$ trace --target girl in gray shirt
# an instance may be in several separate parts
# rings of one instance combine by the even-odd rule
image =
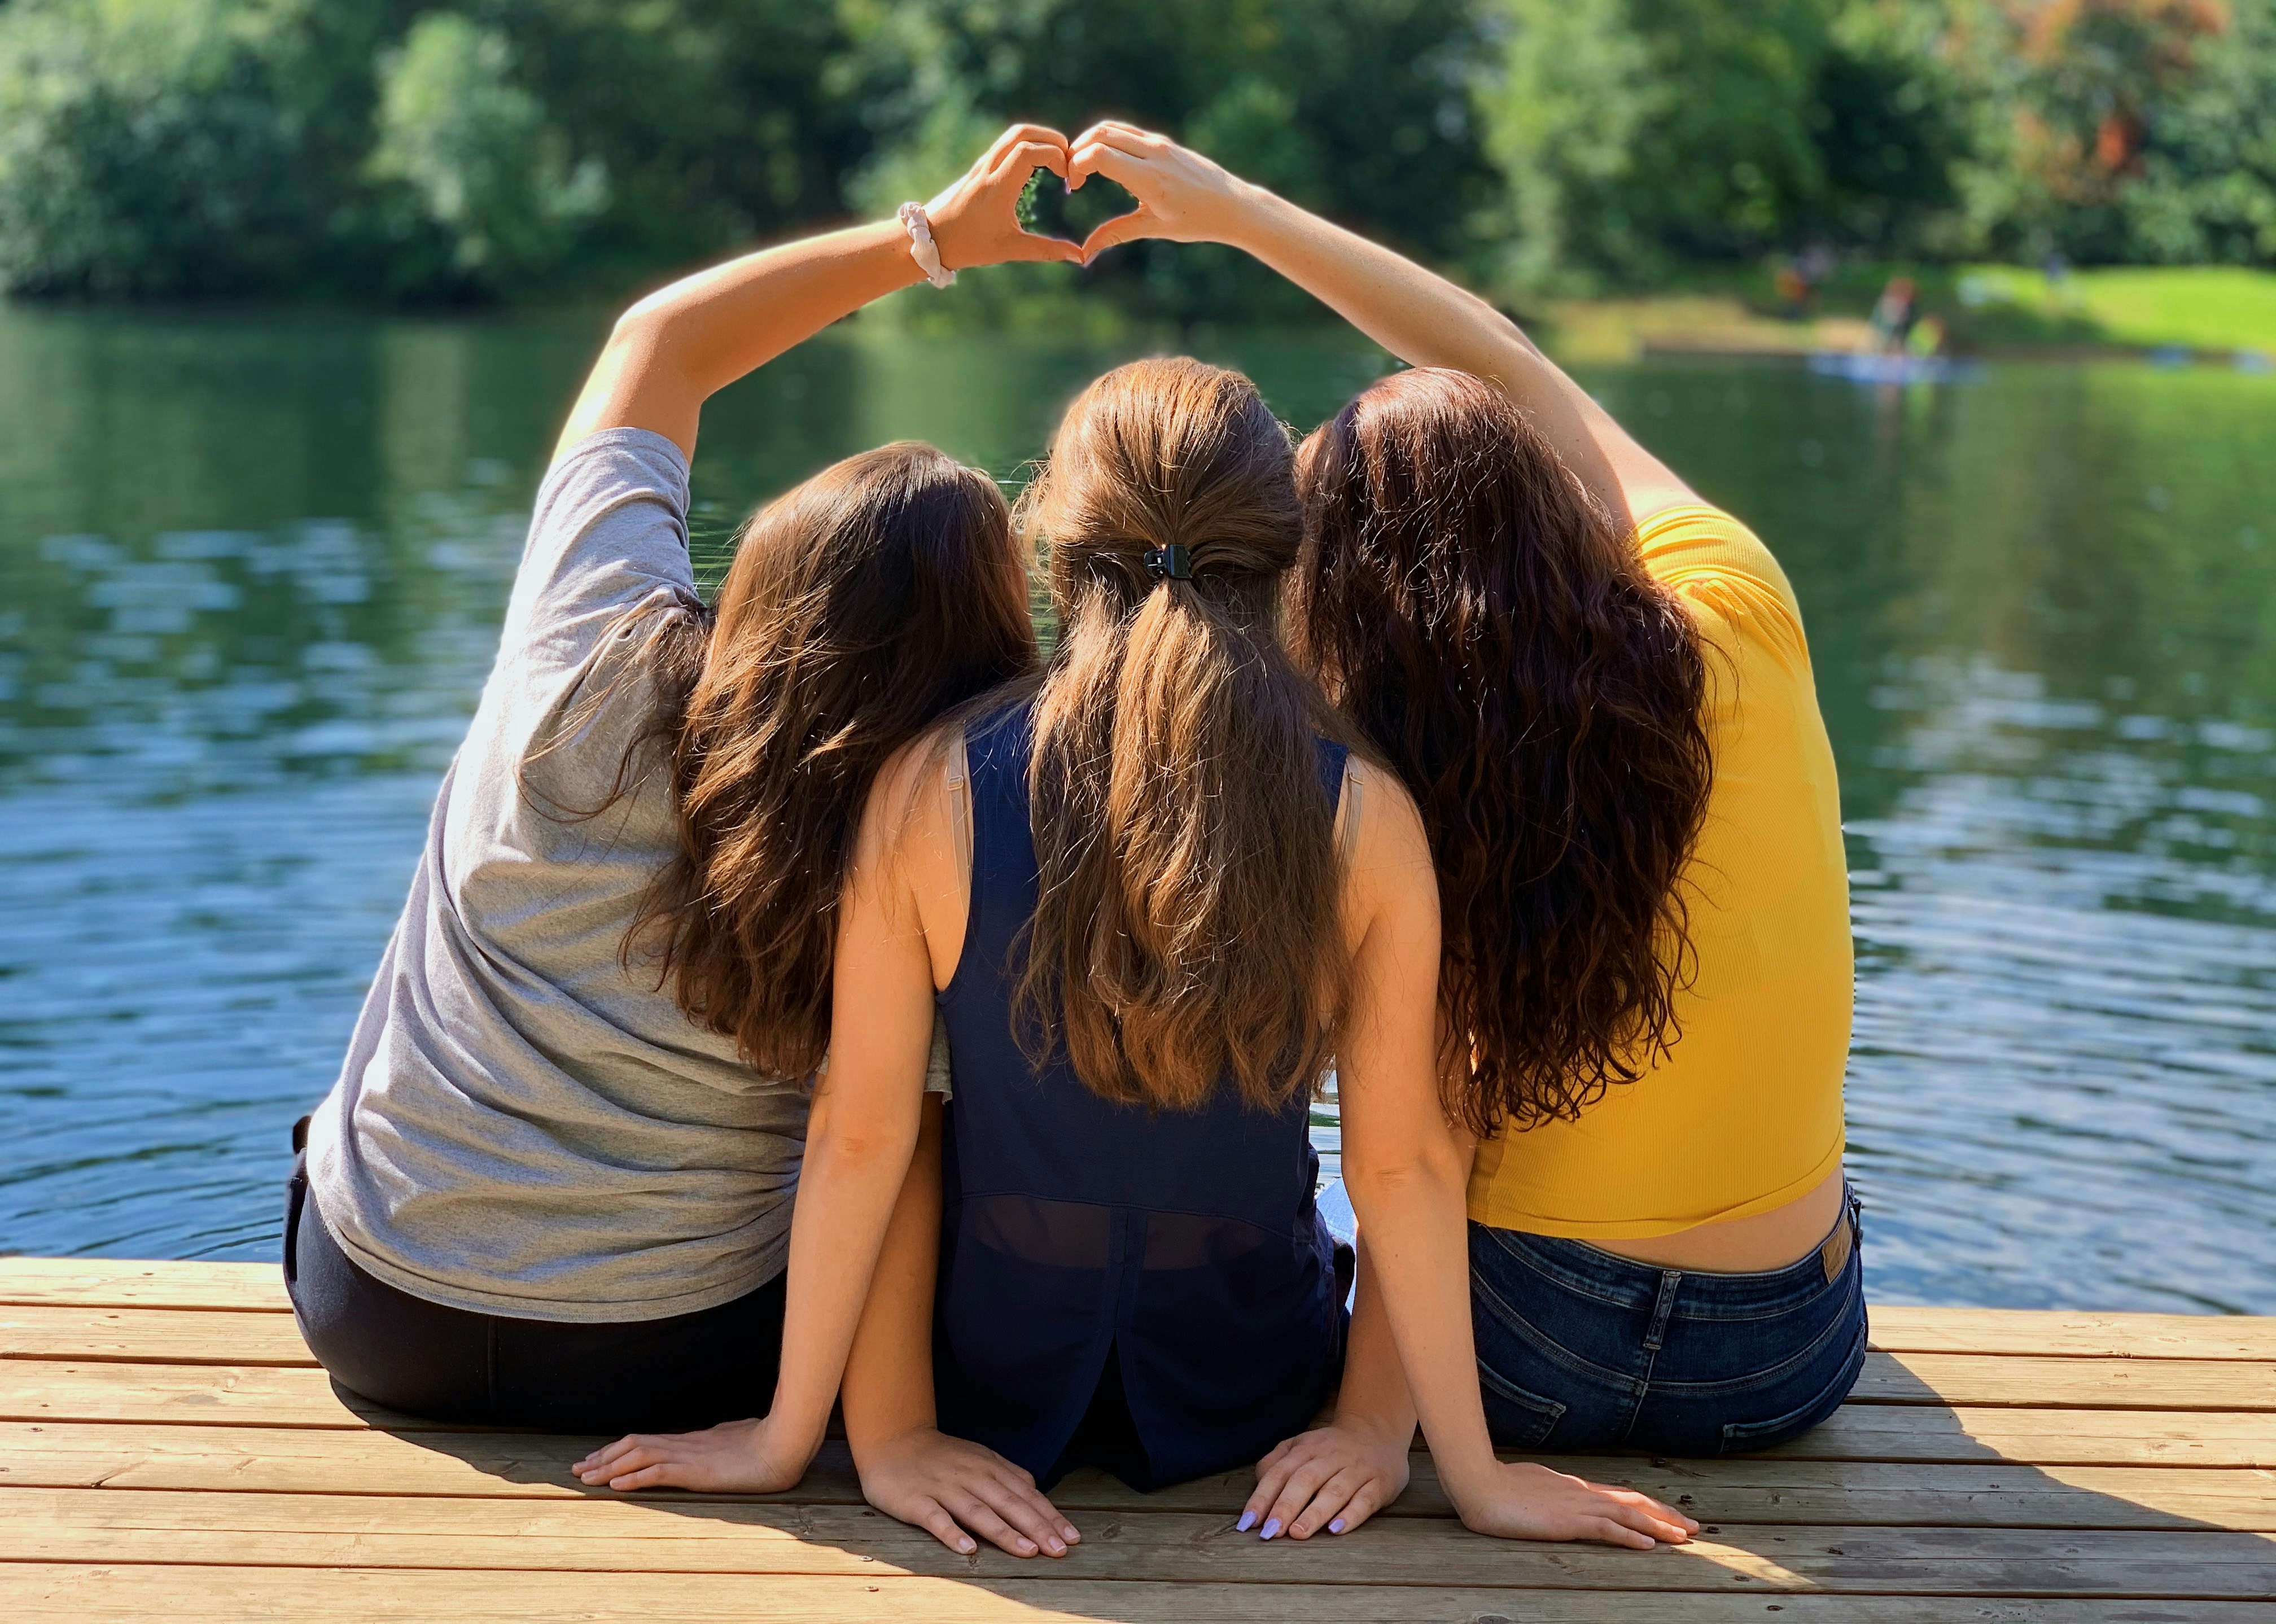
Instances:
[[[310,1122],[288,1212],[285,1273],[308,1345],[345,1386],[388,1406],[444,1419],[595,1432],[698,1426],[768,1412],[783,1341],[793,1198],[805,1150],[809,1083],[827,1049],[837,897],[869,782],[881,763],[948,709],[1028,668],[1035,656],[1022,570],[994,482],[924,445],[896,444],[838,463],[760,511],[746,527],[715,613],[696,599],[687,546],[688,461],[705,398],[833,321],[924,274],[900,222],[816,237],[729,262],[652,294],[621,318],[583,390],[540,491],[495,664],[467,737],[444,782],[406,907],[367,999],[338,1083]],[[960,265],[1072,253],[1019,231],[1013,205],[1037,157],[1013,131],[932,209],[925,245]]]

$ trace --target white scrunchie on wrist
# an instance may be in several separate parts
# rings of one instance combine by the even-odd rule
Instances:
[[[899,207],[899,217],[910,239],[910,253],[930,284],[937,289],[945,289],[955,282],[956,271],[944,268],[931,230],[925,205],[908,201]]]

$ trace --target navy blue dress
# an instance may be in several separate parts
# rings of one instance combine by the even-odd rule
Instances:
[[[1303,1093],[1273,1113],[1247,1104],[1228,1087],[1195,1112],[1163,1112],[1107,1102],[1081,1083],[1062,1050],[1036,1068],[1012,1035],[1013,945],[1036,907],[1038,870],[1028,813],[1031,705],[1024,702],[975,725],[967,740],[973,813],[973,887],[962,956],[940,997],[955,1078],[944,1146],[945,1212],[935,1336],[936,1375],[941,1429],[990,1446],[1049,1484],[1074,1464],[1099,1464],[1142,1491],[1246,1465],[1310,1423],[1339,1375],[1346,1324],[1342,1258],[1313,1204],[1318,1173]],[[1321,779],[1331,803],[1341,785],[1344,749],[1322,741]]]

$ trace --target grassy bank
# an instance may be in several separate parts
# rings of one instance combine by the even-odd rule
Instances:
[[[2236,267],[2111,268],[2072,271],[2053,281],[2036,268],[1976,266],[1859,266],[1842,270],[1820,287],[1807,314],[1793,315],[1777,296],[1770,269],[1701,275],[1664,292],[1587,300],[1544,300],[1524,313],[1539,327],[1549,347],[1572,360],[1626,360],[1650,349],[1773,353],[1863,347],[1870,338],[1865,319],[1888,277],[1900,270],[1915,278],[1922,310],[1943,322],[1954,352],[2186,349],[2205,354],[2245,351],[2276,357],[2276,272]]]

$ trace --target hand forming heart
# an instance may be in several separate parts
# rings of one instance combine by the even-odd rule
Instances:
[[[1106,120],[1096,124],[1069,144],[1070,162],[1065,173],[1069,190],[1079,190],[1093,176],[1104,176],[1131,193],[1138,206],[1095,227],[1081,246],[1085,265],[1107,248],[1149,237],[1177,241],[1227,241],[1255,196],[1254,189],[1211,161],[1162,136],[1119,121]]]
[[[1157,133],[1111,119],[1096,124],[1073,142],[1045,126],[1019,124],[1005,130],[966,174],[925,205],[943,262],[949,269],[1010,262],[1091,261],[1108,248],[1149,237],[1177,241],[1226,240],[1257,195],[1253,188],[1210,160]],[[1070,195],[1101,177],[1134,198],[1135,206],[1095,224],[1080,244],[1048,233],[1047,209],[1021,208],[1039,170],[1059,176]]]
[[[1074,261],[1082,257],[1079,245],[1024,230],[1018,216],[1018,201],[1033,171],[1043,168],[1064,178],[1069,173],[1069,154],[1064,135],[1041,125],[1014,125],[1003,133],[972,168],[924,206],[943,263],[949,269],[1020,261],[1034,262]]]
[[[1136,200],[1116,182],[1096,174],[1079,191],[1068,189],[1063,179],[1041,168],[1032,172],[1019,203],[1019,222],[1029,232],[1080,245],[1104,221],[1135,210]]]

